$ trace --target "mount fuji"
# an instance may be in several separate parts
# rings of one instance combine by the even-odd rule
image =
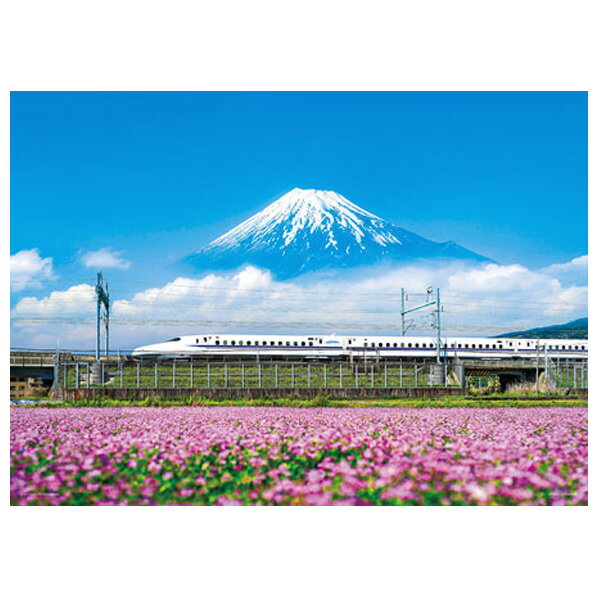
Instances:
[[[201,269],[230,269],[249,264],[268,269],[279,278],[284,279],[319,270],[372,265],[385,261],[409,261],[421,259],[492,261],[453,242],[434,242],[397,226],[363,209],[336,192],[295,188],[256,214],[187,257],[186,260]]]

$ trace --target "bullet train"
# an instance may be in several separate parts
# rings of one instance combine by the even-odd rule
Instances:
[[[338,358],[342,357],[365,358],[435,358],[438,351],[436,338],[415,336],[351,336],[317,335],[233,334],[203,334],[177,337],[166,341],[136,348],[133,352],[134,357],[187,357],[194,356],[217,357],[229,356],[239,358],[243,357],[302,358]],[[563,358],[582,359],[588,356],[588,340],[548,339],[483,338],[478,337],[458,338],[441,338],[441,354],[447,357],[463,359],[493,358],[498,359],[531,359],[548,354],[551,358]]]

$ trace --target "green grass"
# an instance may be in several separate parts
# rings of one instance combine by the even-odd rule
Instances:
[[[337,399],[324,395],[308,399],[281,397],[277,398],[211,399],[205,397],[183,396],[165,399],[155,396],[136,401],[101,397],[94,399],[85,399],[45,402],[40,406],[47,407],[133,407],[208,406],[266,406],[289,407],[340,407],[344,408],[359,407],[407,407],[411,408],[440,407],[481,407],[485,408],[508,407],[588,407],[588,399],[576,398],[520,398],[508,396],[485,398],[453,397],[405,398]],[[37,404],[25,406],[35,408]]]

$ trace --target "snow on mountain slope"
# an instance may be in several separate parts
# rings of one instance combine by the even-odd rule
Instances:
[[[467,259],[479,261],[491,261],[452,242],[436,243],[399,227],[365,210],[336,192],[295,188],[259,212],[188,257],[189,261],[202,269],[230,269],[249,263],[268,269],[281,278],[287,278],[320,269],[343,268],[376,263],[382,260],[412,260],[422,258]]]

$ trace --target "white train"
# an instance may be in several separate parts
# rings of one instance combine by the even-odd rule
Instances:
[[[351,336],[317,335],[235,334],[204,334],[177,337],[160,343],[139,347],[132,352],[135,357],[182,357],[197,356],[216,357],[229,356],[233,357],[318,358],[335,358],[352,356],[357,359],[374,357],[387,358],[433,358],[438,354],[437,339],[433,337],[397,336]],[[465,359],[478,358],[531,358],[544,357],[546,353],[552,358],[588,358],[588,340],[489,338],[472,337],[466,338],[451,338],[441,338],[441,351],[443,356]]]

